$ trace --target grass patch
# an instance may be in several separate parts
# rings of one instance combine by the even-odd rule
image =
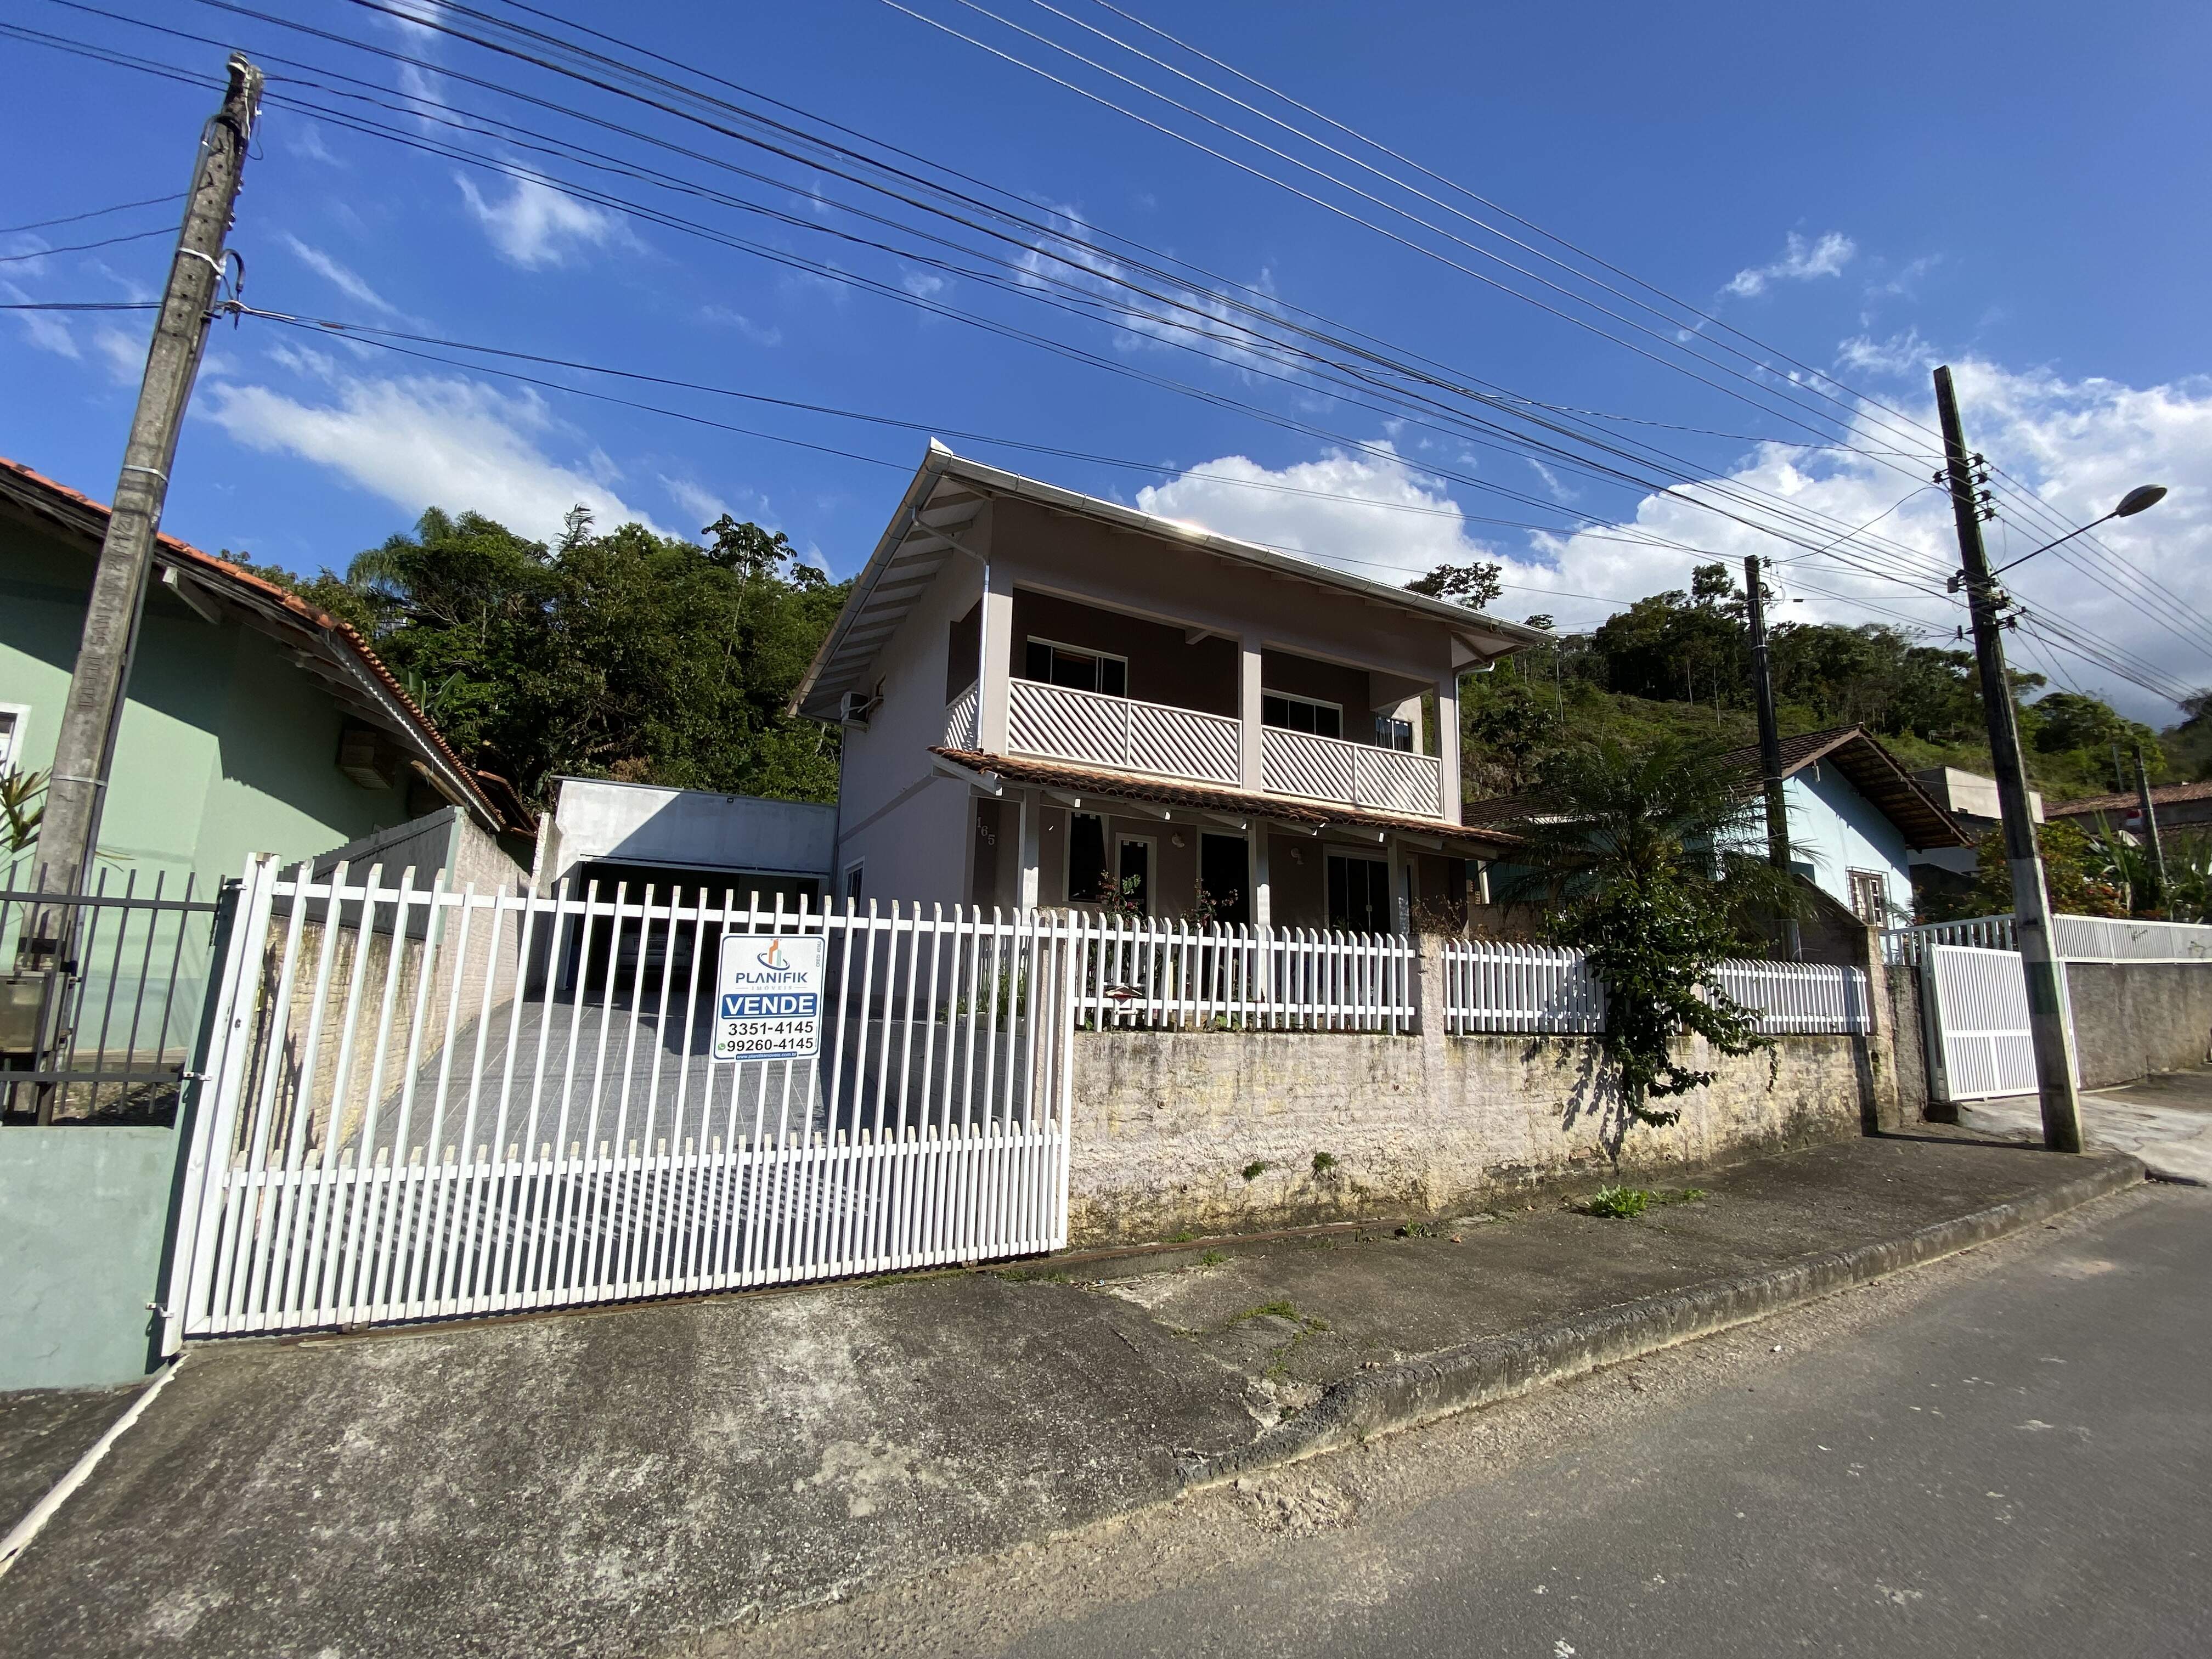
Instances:
[[[1226,1253],[1218,1249],[1210,1249],[1200,1255],[1197,1266],[1209,1267],[1220,1265],[1229,1260]]]
[[[1627,1218],[1644,1214],[1649,1207],[1700,1201],[1706,1196],[1705,1190],[1695,1187],[1663,1192],[1617,1184],[1602,1187],[1590,1199],[1571,1207],[1584,1214],[1606,1218]]]
[[[1241,1173],[1244,1181],[1249,1182],[1256,1179],[1272,1166],[1267,1160],[1255,1160],[1244,1166]]]
[[[1339,1160],[1331,1153],[1325,1152],[1317,1152],[1313,1155],[1312,1168],[1316,1176],[1324,1176],[1330,1170],[1337,1167]]]
[[[1434,1224],[1415,1221],[1402,1224],[1396,1229],[1396,1236],[1401,1237],[1433,1239],[1442,1236],[1441,1230]]]

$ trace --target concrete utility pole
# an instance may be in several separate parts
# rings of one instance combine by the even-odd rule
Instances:
[[[2134,747],[2135,772],[2144,842],[2150,850],[2154,888],[2153,903],[2163,904],[2167,887],[2167,874],[2163,853],[2162,842],[2155,815],[2154,805],[2141,745],[2138,742]]]
[[[2046,877],[2037,842],[2017,720],[2002,639],[2003,596],[1993,580],[1984,545],[1972,458],[1965,447],[1951,372],[1947,366],[1936,368],[1934,378],[1947,465],[1938,479],[1949,486],[1973,632],[2014,905],[2016,944],[2023,961],[2046,1148],[2071,1153],[2082,1149],[2074,1050],[2063,971],[2055,954]]]
[[[1790,848],[1778,726],[1771,673],[1770,657],[1764,614],[1760,559],[1755,555],[1745,558],[1748,633],[1757,715],[1770,861],[1778,871],[1790,868]]]
[[[204,129],[185,219],[156,324],[88,601],[79,652],[60,721],[38,848],[41,891],[78,892],[95,850],[109,773],[171,468],[185,410],[196,377],[224,263],[226,239],[263,84],[262,73],[240,55],[228,59],[228,86],[221,108]],[[52,925],[37,930],[52,939]]]

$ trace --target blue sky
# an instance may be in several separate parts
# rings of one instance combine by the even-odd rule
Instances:
[[[1236,350],[1201,362],[1189,332],[1049,309],[1017,277],[999,288],[824,234],[893,235],[835,204],[965,234],[715,132],[343,0],[296,0],[283,14],[412,64],[191,1],[111,0],[125,15],[360,78],[351,83],[270,64],[276,95],[331,105],[335,87],[399,106],[337,105],[482,155],[480,167],[369,137],[271,99],[234,234],[252,305],[586,362],[1146,464],[1155,472],[957,440],[954,447],[1035,475],[1383,575],[1475,556],[1509,563],[1504,612],[1589,623],[1614,600],[1686,582],[1696,549],[1780,556],[1793,616],[1953,625],[1930,573],[1954,557],[1943,500],[1923,489],[1925,440],[1856,404],[1840,449],[1790,448],[1785,383],[1736,381],[1686,357],[1722,334],[1629,333],[1633,351],[873,0],[788,8],[549,3],[547,9],[989,181],[1055,227],[1094,226],[1527,398],[1662,425],[1569,419],[1660,445],[1710,499],[1756,500],[1761,530],[1652,489],[1477,446]],[[2137,5],[2122,23],[2081,6],[1504,7],[1209,4],[1158,9],[1127,9],[1792,357],[1925,422],[1932,362],[1959,367],[1973,441],[2045,505],[2002,501],[1991,550],[2019,554],[2146,480],[2173,487],[2159,509],[2021,572],[2016,592],[2038,617],[2015,660],[2166,721],[2172,702],[2059,646],[2058,629],[2168,690],[2211,682],[2212,397],[2202,65],[2212,37],[2203,7]],[[166,527],[200,544],[311,571],[406,528],[426,505],[479,508],[543,536],[574,501],[687,534],[724,509],[775,526],[840,576],[866,558],[921,448],[924,434],[544,368],[540,376],[878,458],[872,465],[252,319],[216,332],[177,468]],[[0,223],[15,226],[179,189],[213,93],[0,35],[31,157],[0,198]],[[101,497],[111,492],[143,344],[143,313],[0,315],[0,451]],[[1409,179],[1404,167],[1085,0],[990,0],[989,9],[1252,132],[1647,325],[1654,320],[1084,31],[1089,22]],[[173,222],[164,206],[1,237],[0,301],[108,301],[150,295],[167,269],[163,239],[43,252]],[[901,0],[1552,303],[1576,303],[950,0]],[[1121,374],[514,176],[530,167],[1104,361]],[[0,21],[214,76],[222,51],[38,0],[8,0]],[[778,208],[793,225],[536,154],[488,116]],[[1108,292],[1094,274],[1043,259],[999,246],[1089,298]],[[684,147],[690,157],[584,123],[593,116]],[[468,84],[470,75],[552,103],[552,110]],[[1875,536],[1819,544],[1883,513]],[[1422,180],[1474,216],[1539,239]]]

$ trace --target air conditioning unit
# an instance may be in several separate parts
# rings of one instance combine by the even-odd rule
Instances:
[[[880,696],[857,691],[848,691],[842,695],[840,703],[840,720],[842,724],[864,727],[867,726],[870,715],[881,701]]]

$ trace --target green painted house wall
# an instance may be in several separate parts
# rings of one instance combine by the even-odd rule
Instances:
[[[100,832],[100,849],[111,886],[133,872],[144,891],[158,872],[197,874],[203,887],[238,872],[254,851],[304,859],[410,817],[407,787],[371,791],[354,782],[337,764],[346,715],[319,680],[293,664],[279,642],[233,618],[210,623],[158,583],[150,590]],[[93,563],[76,546],[0,519],[0,706],[27,706],[15,763],[27,770],[48,770],[80,635]]]

